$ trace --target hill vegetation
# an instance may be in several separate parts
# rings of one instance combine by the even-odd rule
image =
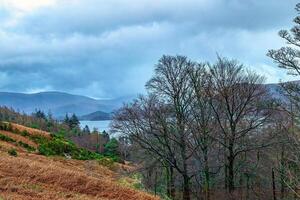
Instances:
[[[102,155],[85,150],[77,147],[72,143],[60,136],[56,136],[44,131],[26,127],[12,123],[1,122],[0,127],[0,198],[17,200],[30,199],[121,199],[138,199],[155,200],[156,198],[143,192],[138,191],[134,189],[134,185],[126,184],[122,184],[121,179],[123,179],[122,174],[126,174],[126,167],[121,164],[106,161],[108,158]]]

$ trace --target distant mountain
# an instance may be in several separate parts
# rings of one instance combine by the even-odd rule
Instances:
[[[51,111],[54,117],[59,118],[63,116],[67,113],[74,113],[78,116],[82,116],[98,111],[109,113],[117,109],[122,106],[123,102],[126,102],[134,98],[133,96],[124,97],[120,98],[104,100],[99,100],[84,96],[79,95],[75,95],[61,92],[43,92],[32,94],[17,93],[5,92],[0,92],[0,106],[5,106],[14,108],[16,110],[30,114],[38,109],[42,110],[47,113],[47,112]]]
[[[127,96],[119,98],[111,99],[104,99],[100,100],[84,96],[79,95],[75,95],[62,92],[43,92],[32,94],[17,93],[5,92],[0,92],[0,106],[4,106],[11,107],[20,112],[24,112],[30,114],[39,109],[46,113],[50,111],[53,115],[55,117],[59,119],[65,116],[66,113],[74,113],[82,119],[89,120],[102,120],[110,118],[110,113],[117,109],[121,107],[123,103],[128,102],[135,98],[135,96]],[[270,91],[270,95],[279,99],[284,100],[285,98],[280,92],[280,84],[266,84],[267,89]],[[295,82],[300,84],[300,80]]]
[[[270,95],[274,98],[275,98],[284,102],[285,101],[287,101],[287,99],[283,94],[282,88],[280,84],[281,83],[275,83],[271,84],[267,84],[265,85],[267,89],[268,90]],[[300,81],[292,81],[291,82],[287,82],[285,83],[290,83],[299,84],[300,86]]]
[[[105,112],[99,111],[98,111],[85,115],[79,117],[79,120],[96,121],[106,120],[110,120],[111,118],[111,114]]]

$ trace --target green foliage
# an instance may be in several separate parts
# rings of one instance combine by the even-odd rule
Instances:
[[[17,141],[5,135],[1,134],[0,135],[0,140],[8,142],[14,143]]]
[[[110,169],[113,169],[114,165],[114,160],[110,158],[104,157],[98,160],[98,162],[99,164],[106,167]]]
[[[36,112],[31,115],[36,118],[41,119],[47,120],[47,118],[44,112],[40,110],[37,110]]]
[[[61,138],[68,136],[69,132],[67,130],[63,129],[59,129],[58,131],[51,135],[54,135],[58,137],[63,137]]]
[[[47,142],[49,139],[41,135],[29,135],[29,138],[33,141],[38,144],[41,144]]]
[[[142,177],[140,173],[134,173],[130,175],[130,179],[126,178],[127,177],[119,179],[118,181],[121,185],[132,188],[140,190],[144,190],[145,188],[143,184],[142,183]]]
[[[8,150],[8,154],[12,156],[16,156],[15,157],[18,155],[16,149],[11,148],[13,149]]]
[[[71,117],[67,116],[69,115],[67,113],[64,120],[64,124],[66,124],[71,130],[75,128],[78,129],[79,129],[79,125],[80,123],[78,117],[74,114],[73,113]]]
[[[20,142],[19,140],[18,145],[26,149],[30,152],[37,150],[33,147],[29,145],[28,144],[21,141]]]
[[[130,176],[134,181],[133,184],[133,188],[140,190],[145,189],[144,185],[142,183],[142,175],[139,173],[135,173]]]
[[[43,155],[49,156],[52,155],[58,155],[62,156],[65,154],[69,154],[74,151],[74,150],[76,147],[70,143],[66,141],[65,141],[59,137],[54,137],[50,140],[41,140],[37,141],[40,143],[39,150],[39,152]]]
[[[113,138],[106,144],[105,145],[104,155],[109,157],[113,159],[112,160],[116,161],[120,161],[119,144],[119,143],[117,139]]]
[[[4,122],[0,122],[0,130],[8,131],[12,131],[12,127],[11,123]]]
[[[30,126],[30,127],[35,129],[39,129],[40,127],[38,124],[34,123],[33,122]]]
[[[77,146],[73,143],[67,140],[62,136],[56,135],[52,135],[52,139],[47,139],[37,138],[36,141],[40,144],[38,149],[40,154],[47,156],[55,156],[53,155],[63,156],[66,154],[71,156],[73,159],[84,160],[88,160],[99,159],[103,158],[103,156],[99,154],[92,152],[89,151],[85,149],[76,147]]]
[[[27,137],[31,135],[27,132],[29,131],[23,130],[20,134],[25,137]]]
[[[83,134],[90,134],[90,130],[88,126],[86,125],[83,129],[83,131],[82,129]]]

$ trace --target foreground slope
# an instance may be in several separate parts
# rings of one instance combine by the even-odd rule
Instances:
[[[103,166],[99,165],[97,161],[83,161],[68,159],[61,157],[46,157],[33,152],[29,153],[26,148],[15,144],[21,141],[23,143],[29,142],[27,137],[19,135],[16,136],[12,133],[5,131],[0,131],[1,135],[4,135],[17,142],[0,140],[0,197],[3,199],[23,200],[64,199],[76,199],[80,200],[91,199],[97,199],[104,200],[108,199],[131,200],[131,199],[152,200],[159,199],[140,191],[120,185],[118,181],[121,175]],[[10,148],[14,148],[18,151],[18,156],[12,156],[7,153]],[[31,134],[41,134],[37,131],[26,128]],[[18,128],[25,129],[24,127],[18,125]],[[31,146],[37,146],[30,141]]]

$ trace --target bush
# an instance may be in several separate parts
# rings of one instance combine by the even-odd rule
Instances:
[[[98,160],[98,162],[99,164],[106,167],[110,169],[113,169],[114,165],[114,161],[112,159],[105,157],[104,157]]]
[[[16,149],[11,148],[13,149],[8,150],[8,154],[12,156],[16,156],[15,157],[18,155]]]
[[[8,142],[14,143],[17,141],[5,135],[1,134],[0,135],[0,140]]]
[[[73,159],[84,160],[90,160],[99,159],[103,158],[103,156],[99,154],[92,152],[82,148],[78,148],[75,144],[69,141],[64,139],[65,138],[59,135],[52,135],[52,139],[50,140],[48,139],[38,140],[40,144],[38,149],[40,154],[47,156],[55,156],[53,155],[63,156],[66,154],[70,155]]]
[[[35,142],[36,143],[41,144],[47,142],[49,139],[43,136],[39,135],[29,135],[29,139]]]
[[[41,127],[37,124],[33,123],[30,125],[30,128],[39,129]]]
[[[39,152],[43,155],[49,156],[54,155],[58,155],[63,156],[64,154],[68,154],[72,155],[72,152],[74,152],[76,148],[74,144],[73,146],[72,144],[57,137],[55,137],[50,140],[45,141],[40,144],[39,148]]]
[[[23,130],[21,133],[22,136],[26,137],[30,136],[30,135],[27,130]]]
[[[25,148],[26,149],[28,149],[26,150],[31,152],[36,150],[35,149],[35,148],[29,145],[28,144],[21,141],[20,142],[19,140],[18,145]]]
[[[12,131],[12,127],[11,123],[4,122],[0,122],[0,130],[8,131]]]

